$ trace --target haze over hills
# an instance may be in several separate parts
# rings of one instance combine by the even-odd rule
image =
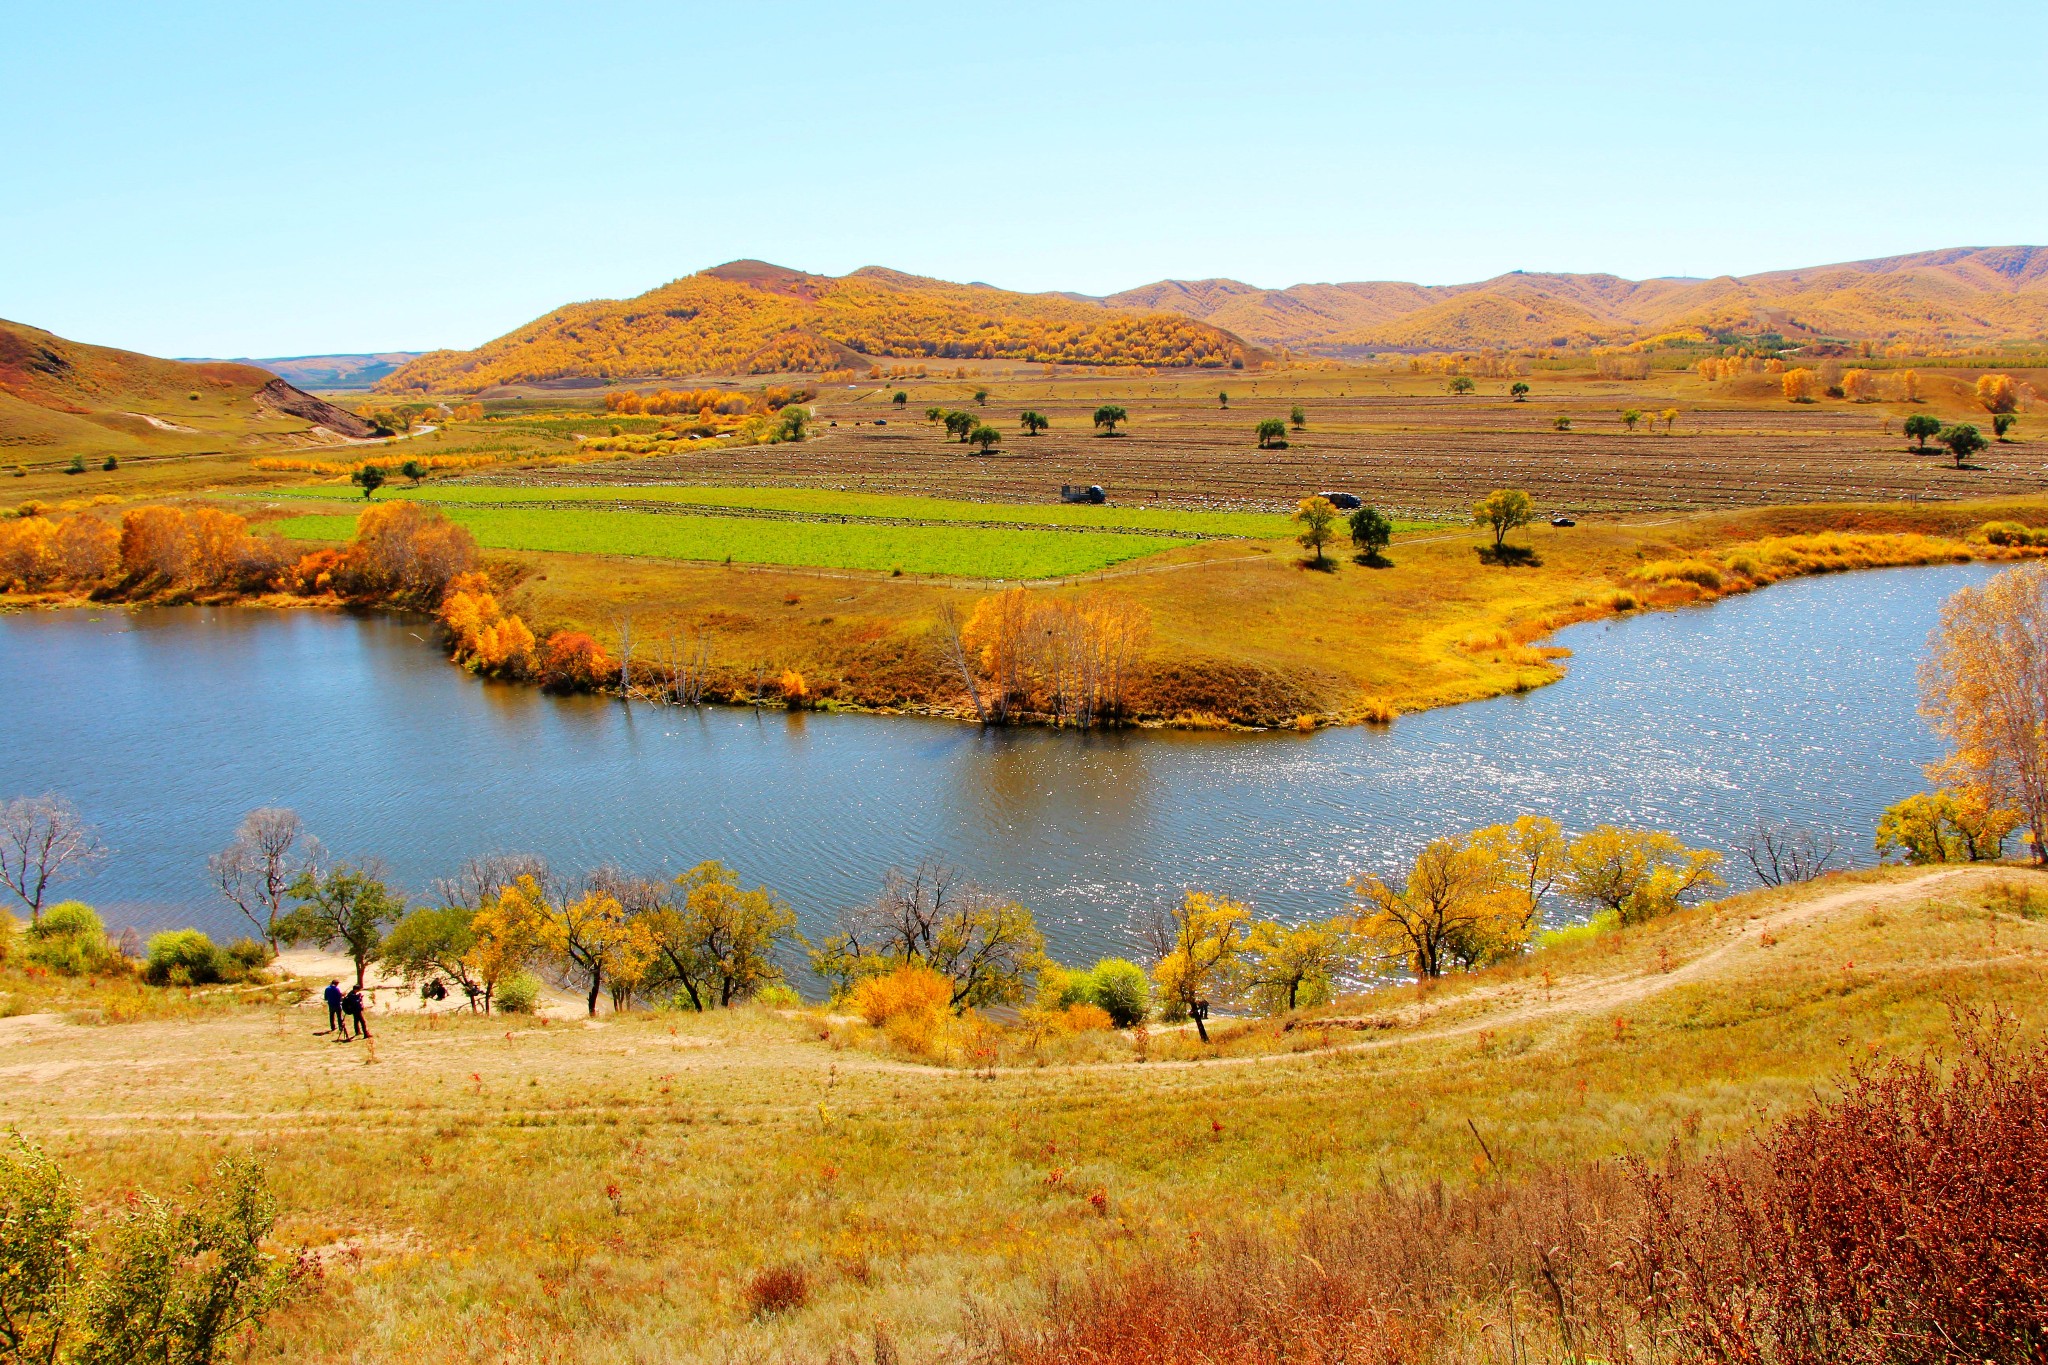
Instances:
[[[1370,350],[1429,350],[1616,345],[1677,331],[1734,332],[1778,331],[1795,340],[1819,336],[1929,344],[2023,340],[2048,336],[2048,247],[1955,248],[1741,277],[1631,281],[1612,276],[1516,272],[1469,285],[1427,286],[1393,282],[1306,284],[1270,290],[1227,279],[1159,282],[1104,297],[1104,307],[1172,312],[1212,323],[1257,345],[1338,354]]]
[[[184,358],[187,362],[196,364],[223,363],[251,366],[266,370],[301,388],[332,390],[368,390],[377,382],[419,356],[422,352],[389,351],[380,353],[340,353],[308,356],[259,358],[241,357],[225,360],[191,357]]]
[[[52,454],[94,456],[214,449],[247,444],[304,444],[370,436],[373,429],[358,417],[301,390],[267,370],[229,362],[189,363],[71,341],[37,328],[0,320],[0,459],[15,460]]]

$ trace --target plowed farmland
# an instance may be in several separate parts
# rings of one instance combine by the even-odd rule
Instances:
[[[1525,487],[1547,513],[1641,513],[1851,500],[1924,501],[2030,493],[2048,486],[2048,440],[1995,444],[1968,469],[1957,469],[1937,446],[1918,454],[1899,428],[1906,412],[1931,411],[1944,420],[1969,420],[1967,409],[1839,402],[1792,404],[1776,398],[1725,399],[1688,377],[1661,377],[1647,383],[1551,382],[1537,376],[1529,402],[1510,402],[1502,380],[1482,380],[1480,394],[1454,398],[1436,381],[1358,377],[1244,381],[1223,409],[1209,384],[1097,380],[992,381],[986,405],[973,403],[974,381],[911,381],[905,410],[888,403],[894,385],[828,392],[818,402],[818,438],[800,444],[710,450],[657,459],[598,464],[550,474],[548,482],[722,482],[824,486],[997,501],[1052,500],[1062,484],[1102,484],[1119,504],[1275,508],[1326,488],[1353,491],[1387,509],[1422,516],[1457,514],[1493,487]],[[922,417],[929,406],[966,409],[1003,432],[1002,445],[983,457]],[[1283,450],[1258,450],[1253,431],[1262,418],[1286,418],[1298,402],[1307,421]],[[1102,403],[1123,406],[1130,418],[1115,436],[1097,435],[1090,417]],[[1016,425],[1025,408],[1048,416],[1051,429],[1033,438]],[[1619,419],[1631,407],[1645,414],[1632,432]],[[1679,408],[1670,430],[1655,414]],[[1559,416],[1571,418],[1571,431],[1553,429]]]

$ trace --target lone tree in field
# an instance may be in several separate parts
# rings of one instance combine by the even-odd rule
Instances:
[[[64,797],[51,794],[38,797],[23,797],[0,804],[0,882],[30,908],[32,923],[40,921],[40,912],[50,884],[95,862],[104,852],[95,832]]]
[[[2018,420],[2016,415],[2008,413],[2002,413],[1993,415],[1992,422],[1995,437],[2002,443],[2009,439],[2009,434],[2016,425]]]
[[[1572,417],[1560,415],[1553,419],[1553,430],[1564,433],[1570,432],[1572,425]]]
[[[908,396],[907,392],[899,390],[893,395],[892,400],[893,405],[899,408],[904,408],[907,404],[908,400]]]
[[[370,463],[358,469],[351,477],[351,482],[360,487],[366,500],[370,499],[377,489],[383,486],[386,481],[385,471],[379,466]]]
[[[968,440],[979,448],[981,453],[986,455],[990,448],[1002,440],[1002,435],[995,427],[985,424],[978,424],[969,432]]]
[[[963,411],[953,410],[944,414],[943,425],[947,432],[963,443],[969,440],[971,432],[979,423],[978,419],[972,414]]]
[[[1494,534],[1494,548],[1497,553],[1503,548],[1506,534],[1515,529],[1529,525],[1534,517],[1533,502],[1529,494],[1521,490],[1505,489],[1494,491],[1474,506],[1473,519],[1475,524],[1490,526]]]
[[[400,467],[399,473],[407,478],[413,486],[417,486],[427,475],[428,471],[426,467],[417,460],[407,460]]]
[[[1476,386],[1474,381],[1470,376],[1459,375],[1451,378],[1448,383],[1448,390],[1451,394],[1461,396],[1473,392]]]
[[[989,394],[989,390],[985,388],[977,388],[972,395],[977,405],[985,406]]]
[[[1531,391],[1530,385],[1525,382],[1517,381],[1510,386],[1509,393],[1514,402],[1524,402]]]
[[[1960,423],[1941,432],[1939,438],[1942,444],[1947,447],[1954,458],[1956,468],[1963,468],[1967,459],[1987,449],[1989,444],[1974,424]]]
[[[1925,413],[1918,413],[1907,416],[1903,423],[1903,433],[1915,441],[1917,450],[1925,452],[1928,439],[1936,437],[1941,432],[1941,424],[1937,418]]]
[[[1229,405],[1229,396],[1227,392],[1219,392],[1217,396],[1220,408],[1227,409]]]
[[[937,422],[941,420],[944,410],[938,406],[927,407],[924,414],[927,421],[932,422]]]
[[[1301,499],[1290,519],[1301,529],[1297,539],[1303,547],[1312,551],[1314,556],[1313,563],[1319,567],[1326,563],[1322,549],[1337,538],[1337,510],[1327,498],[1318,495]]]
[[[1020,427],[1026,431],[1027,435],[1034,437],[1050,425],[1049,419],[1035,410],[1028,410],[1020,414],[1019,421]]]
[[[1628,431],[1633,432],[1638,422],[1642,420],[1642,413],[1635,409],[1625,409],[1620,414],[1620,418]]]
[[[2048,565],[2036,562],[2005,570],[1980,587],[1964,587],[1947,600],[1920,671],[1921,713],[1950,747],[1950,755],[1928,773],[1988,809],[2009,808],[2019,811],[2032,834],[2034,858],[2048,862],[2048,667]]]
[[[1299,431],[1305,429],[1306,421],[1305,411],[1301,405],[1297,404],[1292,407],[1289,420],[1294,430]]]
[[[1256,433],[1258,448],[1263,449],[1285,448],[1287,427],[1281,419],[1269,418],[1259,422],[1256,428]]]
[[[1393,529],[1392,521],[1375,507],[1366,504],[1352,512],[1348,520],[1350,536],[1361,557],[1368,562],[1378,562],[1390,542]]]
[[[1117,425],[1128,421],[1128,414],[1122,406],[1112,405],[1104,405],[1095,410],[1093,417],[1094,426],[1105,429],[1104,435],[1115,435]]]

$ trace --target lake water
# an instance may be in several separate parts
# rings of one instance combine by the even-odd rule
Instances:
[[[714,856],[789,897],[813,936],[874,890],[886,869],[934,855],[1035,908],[1058,957],[1074,961],[1128,948],[1131,915],[1190,886],[1233,893],[1280,917],[1322,914],[1345,902],[1344,881],[1360,871],[1396,872],[1428,837],[1537,811],[1577,830],[1608,821],[1667,828],[1727,849],[1761,816],[1832,831],[1854,861],[1869,862],[1872,824],[1882,807],[1917,788],[1938,747],[1915,714],[1915,668],[1943,598],[1993,572],[1987,565],[1869,572],[1796,581],[1706,608],[1575,627],[1558,637],[1577,653],[1564,682],[1531,693],[1402,718],[1390,728],[1251,735],[997,731],[921,719],[666,709],[483,683],[448,665],[418,622],[236,608],[0,615],[0,795],[62,791],[99,827],[112,856],[64,891],[95,902],[112,923],[150,928],[189,923],[232,938],[243,926],[208,890],[204,861],[257,805],[294,807],[336,856],[379,859],[415,893],[474,853],[531,850],[572,871],[606,863],[669,875]]]

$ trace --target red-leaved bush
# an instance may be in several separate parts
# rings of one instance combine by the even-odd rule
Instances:
[[[1606,1163],[1448,1192],[1442,1186],[1336,1195],[1304,1211],[1289,1234],[1235,1224],[1191,1240],[1185,1253],[1119,1262],[1057,1292],[1040,1319],[998,1329],[990,1355],[1011,1365],[1401,1365],[1487,1361],[1686,1365],[2048,1365],[2048,1049],[2017,1044],[2007,1020],[1961,1016],[1957,1060],[1886,1064],[1851,1074],[1842,1094],[1775,1123],[1735,1154],[1705,1162]]]
[[[1842,1096],[1777,1123],[1746,1156],[1707,1168],[1691,1191],[1666,1174],[1645,1176],[1645,1239],[1669,1268],[1669,1300],[1678,1337],[1700,1359],[1779,1365],[1890,1365],[1894,1362],[2039,1362],[2048,1359],[2048,1058],[2013,1046],[2004,1021],[1966,1021],[1959,1059],[1946,1072],[1931,1061],[1895,1063],[1854,1075]]]

